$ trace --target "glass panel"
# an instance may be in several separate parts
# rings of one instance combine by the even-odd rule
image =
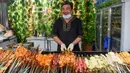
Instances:
[[[111,35],[112,33],[112,37],[115,37],[120,39],[121,37],[121,6],[119,7],[112,8],[112,17],[111,18],[112,30]]]
[[[96,25],[97,25],[96,28],[96,45],[98,49],[100,49],[99,44],[100,46],[100,11],[97,11],[97,12]]]
[[[120,41],[118,39],[114,38],[112,38],[112,50],[115,51],[120,51]]]
[[[107,8],[105,9],[103,9],[103,14],[102,18],[103,16],[102,23],[102,35],[103,33],[102,42],[102,46],[104,49],[104,40],[107,36],[108,32],[108,14],[109,12]]]
[[[106,37],[107,37],[108,29],[107,31],[108,27],[108,9],[103,9],[103,18],[102,23],[103,21],[102,25],[103,23],[103,38]]]
[[[122,11],[122,7],[120,6],[118,7],[116,7],[112,8],[112,10],[111,15],[112,13],[111,18],[111,29],[112,43],[112,50],[113,48],[113,47],[119,50],[117,51],[119,51],[120,44],[121,34],[121,18],[122,14],[121,16]]]

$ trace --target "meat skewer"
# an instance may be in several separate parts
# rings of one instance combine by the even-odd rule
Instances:
[[[104,55],[103,54],[99,55],[92,55],[88,56],[88,54],[86,57],[79,53],[77,57],[73,52],[69,51],[66,51],[59,54],[51,54],[53,53],[45,54],[35,54],[30,51],[22,46],[18,46],[15,53],[16,57],[14,56],[14,52],[10,51],[3,51],[5,52],[1,54],[1,50],[0,53],[0,55],[4,56],[2,57],[4,58],[0,57],[0,72],[7,73],[88,73],[118,73],[126,73],[126,71],[130,72],[130,69],[128,68],[130,64],[130,60],[128,60],[128,57],[130,57],[130,54],[126,52],[118,53],[109,52],[108,54]],[[14,57],[14,62],[13,62],[12,58],[13,59]],[[9,67],[11,68],[8,68]]]
[[[10,67],[8,73],[11,73],[18,60],[17,58],[16,58],[13,63]]]

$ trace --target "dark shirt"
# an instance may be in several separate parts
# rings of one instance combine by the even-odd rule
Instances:
[[[71,20],[67,23],[65,21],[63,18],[64,17],[59,17],[61,18],[57,19],[53,27],[53,37],[56,36],[58,36],[61,41],[66,45],[67,48],[71,42],[72,43],[77,37],[81,37],[82,39],[83,35],[82,28],[82,23],[80,19],[79,19],[75,16],[73,16]],[[80,51],[79,46],[79,44],[76,44],[74,47],[73,51]],[[58,45],[58,51],[62,51],[60,49],[60,45]]]

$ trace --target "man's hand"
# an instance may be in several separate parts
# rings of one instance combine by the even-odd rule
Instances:
[[[69,50],[72,51],[74,47],[74,44],[72,42],[68,47]]]
[[[61,51],[65,51],[66,49],[66,45],[65,44],[61,44]]]

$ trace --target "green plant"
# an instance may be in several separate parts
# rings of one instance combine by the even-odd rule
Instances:
[[[95,28],[96,30],[95,26],[96,28],[95,19],[95,15],[96,17],[95,12],[95,8],[93,0],[87,0],[86,5],[87,9],[86,13],[87,11],[86,24],[83,26],[85,26],[84,29],[84,36],[83,43],[92,44],[92,43],[95,39]]]
[[[40,9],[35,9],[36,13],[35,11],[35,17],[34,17],[36,21],[34,22],[37,22],[33,24],[36,24],[36,29],[39,34],[43,34],[44,33],[46,37],[50,37],[51,36],[52,28],[53,20],[52,15],[53,17],[52,12],[52,5],[51,7],[52,1],[46,1],[40,0],[44,3],[42,3],[39,1],[36,2],[36,7],[39,8],[40,6]]]
[[[12,3],[10,1],[11,5],[9,6],[8,7],[8,14],[9,22],[11,22],[13,26],[12,26],[14,30],[14,34],[15,33],[17,38],[19,41],[20,42],[24,42],[27,37],[29,36],[28,27],[28,26],[25,19],[23,18],[27,15],[23,13],[25,9],[24,7],[23,9],[23,0],[16,0],[16,1]]]
[[[14,1],[10,0],[11,3],[10,4],[8,7],[8,14],[9,20],[13,26],[13,28],[17,37],[20,42],[24,42],[26,39],[28,37],[33,35],[33,31],[35,30],[40,34],[44,34],[48,37],[50,37],[51,36],[52,26],[57,18],[61,16],[61,3],[67,0],[58,0],[60,1],[54,0],[16,0]],[[91,3],[93,3],[92,0],[69,0],[69,1],[73,2],[74,6],[74,15],[75,15],[80,18],[83,22],[83,26],[84,36],[83,42],[90,42],[91,38],[95,37],[94,36],[94,33],[90,33],[92,34],[88,33],[91,32],[95,31],[95,26],[93,20],[94,22],[94,12],[92,12],[94,7],[94,4]],[[41,11],[45,11],[45,13],[43,12]],[[86,10],[87,8],[87,12]],[[88,4],[90,5],[87,5]]]
[[[95,8],[93,0],[78,0],[74,1],[75,0],[72,1],[74,5],[74,9],[75,15],[81,19],[82,20],[83,28],[84,37],[82,41],[82,42],[87,44],[91,44],[95,38],[95,25],[96,27],[95,20]]]
[[[18,0],[12,1],[12,0],[8,3],[11,4],[8,7],[8,16],[10,24],[12,24],[12,26],[14,30],[14,32],[17,37],[19,41],[20,42],[22,42],[26,41],[26,38],[33,35],[33,31],[36,30],[39,34],[43,34],[44,33],[48,36],[50,36],[52,27],[52,25],[53,21],[52,23],[53,18],[49,16],[53,15],[52,14],[48,12],[46,13],[48,14],[44,14],[43,15],[42,10],[46,8],[47,10],[51,2],[44,0],[34,1],[36,0],[31,1],[33,0]],[[40,7],[39,9],[36,7]],[[51,7],[50,8],[51,10]]]

